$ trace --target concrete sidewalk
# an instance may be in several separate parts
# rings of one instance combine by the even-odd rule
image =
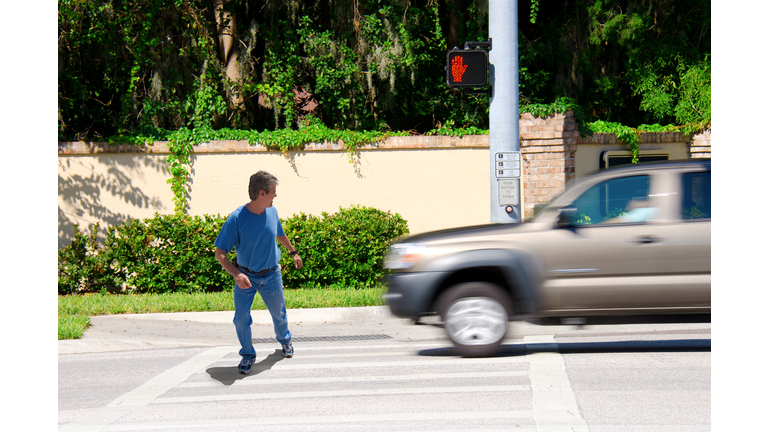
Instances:
[[[233,311],[217,312],[198,312],[112,315],[91,317],[91,324],[81,339],[58,341],[58,354],[68,354],[184,348],[228,345],[239,346],[232,321],[234,315]],[[371,307],[300,309],[287,310],[287,315],[294,342],[342,338],[359,339],[395,338],[404,340],[423,339],[447,340],[441,328],[435,325],[414,325],[412,320],[394,317],[387,306]],[[271,316],[267,310],[253,310],[252,315],[253,321],[252,330],[255,343],[275,343]]]

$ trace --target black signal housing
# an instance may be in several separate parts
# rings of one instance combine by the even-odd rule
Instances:
[[[457,88],[478,88],[483,87],[488,84],[489,67],[488,52],[482,49],[457,49],[455,48],[447,52],[446,61],[446,75],[447,83],[450,87]]]

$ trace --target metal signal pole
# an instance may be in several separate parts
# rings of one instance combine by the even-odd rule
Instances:
[[[490,83],[493,90],[490,99],[490,113],[489,117],[491,170],[490,176],[491,190],[491,223],[518,223],[522,221],[522,186],[521,182],[522,166],[519,137],[519,72],[518,49],[518,0],[489,0],[489,37],[493,42],[493,47],[489,52],[490,74]]]

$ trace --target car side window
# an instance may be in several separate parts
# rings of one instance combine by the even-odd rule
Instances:
[[[687,173],[683,175],[682,219],[711,219],[711,172],[695,172],[693,173]]]
[[[575,200],[571,205],[572,223],[576,225],[586,225],[628,223],[642,223],[654,218],[658,212],[657,208],[649,206],[650,175],[640,175],[606,180],[593,186]]]

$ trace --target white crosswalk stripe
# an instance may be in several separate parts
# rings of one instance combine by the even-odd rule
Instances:
[[[358,376],[324,377],[321,378],[311,377],[273,379],[260,379],[257,381],[239,381],[232,384],[234,386],[255,386],[269,384],[284,384],[297,383],[308,384],[313,383],[356,382],[408,381],[447,379],[474,378],[498,378],[516,376],[528,376],[528,371],[501,371],[499,372],[455,373],[436,374],[432,373],[386,376]],[[215,387],[226,386],[222,383],[217,381],[207,381],[205,382],[189,382],[180,384],[178,388],[207,387]]]
[[[102,430],[111,432],[126,431],[157,430],[175,429],[186,430],[193,428],[208,428],[212,430],[225,430],[229,427],[272,425],[319,425],[330,424],[334,425],[348,423],[407,422],[439,421],[450,420],[518,419],[532,416],[532,411],[521,411],[491,412],[461,412],[427,413],[395,413],[383,415],[368,415],[309,416],[297,418],[293,416],[277,417],[265,417],[242,419],[226,419],[199,421],[152,422],[141,424],[112,425]],[[489,428],[480,428],[474,427],[470,430],[480,430],[485,432],[504,431],[509,431],[509,427]],[[515,428],[514,431],[528,432],[536,429],[535,428]],[[419,429],[419,432],[443,431],[446,429]],[[396,432],[398,429],[384,427],[382,430]],[[355,430],[367,430],[365,429],[351,429]]]
[[[426,343],[401,344],[384,341],[380,344],[367,341],[357,344],[352,342],[295,344],[297,356],[283,360],[273,351],[260,349],[252,375],[244,376],[236,372],[238,347],[220,347],[208,350],[156,377],[108,405],[60,428],[69,431],[145,431],[150,430],[233,431],[260,430],[261,426],[275,426],[281,429],[307,431],[439,431],[478,430],[553,431],[572,426],[579,431],[587,430],[575,404],[568,379],[563,370],[561,356],[555,352],[536,355],[516,355],[488,358],[462,358],[452,355],[444,344]],[[530,339],[526,343],[554,343],[554,337]],[[543,418],[556,419],[557,424],[546,423]],[[558,389],[559,399],[551,390]]]
[[[527,356],[530,361],[530,377],[534,403],[534,415],[539,431],[550,431],[555,432],[565,430],[575,432],[585,432],[589,429],[580,414],[572,388],[565,372],[565,366],[561,355],[556,352],[538,352]],[[557,346],[552,335],[545,336],[525,336],[526,343],[546,344],[555,351]]]
[[[401,388],[374,390],[324,391],[258,393],[233,395],[229,394],[222,395],[166,398],[159,399],[154,403],[179,403],[248,400],[273,399],[315,398],[330,397],[347,397],[416,394],[445,393],[491,392],[497,394],[505,392],[531,390],[529,385],[512,385],[510,386],[481,386],[459,387],[437,387]]]

